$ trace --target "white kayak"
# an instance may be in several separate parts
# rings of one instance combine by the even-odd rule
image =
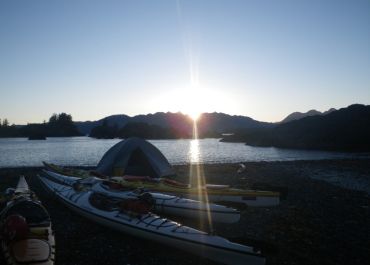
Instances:
[[[216,204],[203,202],[157,192],[148,192],[155,201],[153,211],[157,213],[161,213],[169,215],[190,218],[196,218],[202,220],[208,220],[209,217],[211,222],[226,223],[234,223],[240,221],[240,212],[233,208]],[[50,171],[44,170],[44,172],[51,178],[69,186],[73,186],[76,183],[86,186],[93,191],[111,197],[125,199],[132,198],[136,198],[142,193],[139,189],[133,190],[126,190],[114,189],[109,186],[110,182],[94,177],[79,179],[81,178],[67,176]]]
[[[265,258],[263,257],[251,247],[233,243],[224,238],[191,228],[150,213],[143,214],[139,216],[134,216],[117,207],[118,204],[110,198],[90,190],[76,190],[75,188],[52,181],[46,176],[40,176],[41,181],[47,190],[54,194],[63,203],[68,207],[83,216],[101,224],[131,235],[155,241],[190,252],[221,263],[228,264],[242,265],[253,264],[265,264]]]
[[[51,226],[50,218],[45,209],[34,195],[29,189],[28,185],[24,177],[20,177],[17,187],[14,191],[11,199],[7,202],[7,206],[3,209],[0,215],[1,231],[2,236],[1,245],[7,264],[12,265],[23,264],[46,265],[53,265],[55,258],[55,244],[54,235]]]

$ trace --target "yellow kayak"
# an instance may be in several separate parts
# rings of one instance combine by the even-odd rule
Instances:
[[[89,177],[93,175],[103,178],[109,178],[109,180],[128,188],[137,189],[139,188],[154,191],[182,196],[193,199],[200,200],[206,200],[213,202],[237,203],[255,207],[277,206],[280,202],[280,193],[271,191],[248,190],[233,188],[227,185],[223,185],[207,184],[201,187],[191,187],[190,185],[166,178],[153,179],[148,176],[118,176],[110,177],[102,175],[96,172],[62,167],[49,163],[43,162],[46,168],[57,173],[81,178]]]
[[[6,259],[7,264],[12,265],[24,264],[45,265],[53,265],[55,258],[55,243],[54,234],[52,230],[50,218],[46,210],[38,200],[34,194],[29,190],[28,185],[24,177],[20,177],[16,190],[12,190],[12,198],[8,201],[6,206],[2,211],[0,217],[1,229],[2,237],[0,241],[2,250]]]

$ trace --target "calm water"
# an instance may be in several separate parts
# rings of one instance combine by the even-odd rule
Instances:
[[[154,140],[150,142],[160,149],[172,164],[185,164],[190,162],[213,163],[224,163],[248,161],[275,161],[298,160],[310,160],[331,159],[354,158],[359,156],[355,154],[351,154],[335,152],[292,150],[287,149],[256,147],[247,146],[241,143],[224,143],[220,142],[216,139],[202,139],[200,140]],[[85,166],[95,166],[106,151],[112,146],[121,140],[116,139],[104,140],[93,139],[88,137],[74,137],[70,138],[49,138],[46,140],[35,141],[30,141],[25,138],[0,138],[0,167],[37,166],[41,166],[43,161],[51,162],[62,165]]]

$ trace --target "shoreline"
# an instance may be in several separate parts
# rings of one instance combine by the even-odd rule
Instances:
[[[346,160],[314,160],[274,162],[242,162],[247,167],[244,172],[236,174],[240,163],[224,164],[204,164],[201,171],[209,183],[227,184],[242,188],[250,188],[280,191],[283,197],[279,206],[274,207],[256,208],[248,207],[241,212],[241,221],[231,225],[213,224],[217,234],[238,242],[254,243],[270,250],[267,254],[267,265],[284,264],[328,264],[367,264],[370,260],[369,248],[370,244],[370,194],[364,191],[359,191],[342,187],[341,183],[333,184],[322,179],[338,175],[345,179],[370,180],[370,160],[356,159]],[[31,187],[37,194],[50,213],[56,234],[57,250],[56,264],[62,265],[73,264],[149,264],[176,264],[180,265],[201,264],[214,264],[214,263],[169,247],[126,235],[98,225],[75,214],[45,193],[35,177],[42,167],[25,167],[23,168],[0,168],[0,191],[15,184],[19,175],[26,175]],[[188,181],[189,165],[175,165],[175,170],[178,174],[177,180]],[[198,221],[182,219],[181,223],[199,228]]]
[[[338,152],[333,152],[314,150],[305,150],[257,147],[253,147],[238,143],[222,143],[215,139],[201,139],[198,143],[198,149],[194,146],[195,150],[191,151],[191,140],[162,140],[148,141],[153,144],[168,158],[170,163],[174,165],[187,165],[191,159],[190,152],[199,152],[199,161],[203,164],[223,164],[247,162],[272,161],[270,162],[279,161],[279,162],[317,160],[323,159],[327,160],[350,159],[370,159],[370,154],[365,154]],[[71,166],[96,166],[104,154],[108,149],[119,141],[118,139],[106,140],[96,140],[85,137],[73,137],[69,138],[59,138],[42,141],[31,142],[27,140],[5,140],[0,146],[0,151],[5,154],[0,159],[0,167],[11,167],[13,168],[27,166],[27,167],[42,166],[42,161]],[[66,157],[66,145],[69,151]]]

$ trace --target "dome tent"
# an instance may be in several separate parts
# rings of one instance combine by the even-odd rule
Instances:
[[[124,175],[149,176],[153,178],[166,177],[175,175],[175,173],[168,161],[160,151],[155,146],[141,138],[133,137],[122,141],[116,144],[107,151],[99,162],[96,170],[101,174],[113,176]]]

